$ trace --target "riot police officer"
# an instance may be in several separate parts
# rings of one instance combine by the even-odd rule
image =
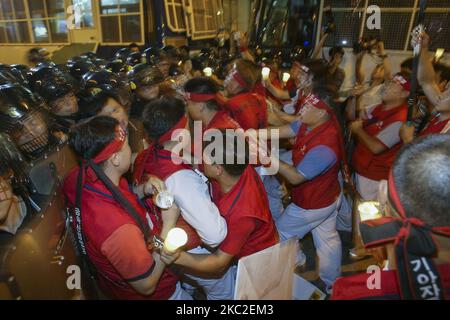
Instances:
[[[151,100],[159,96],[159,85],[164,81],[164,77],[157,67],[153,67],[146,64],[138,64],[127,74],[128,78],[134,89],[135,94],[135,98],[132,105],[131,111],[131,115],[136,117],[140,117],[140,114],[144,106]]]
[[[117,98],[118,102],[127,110],[130,108],[132,101],[132,93],[130,85],[126,80],[113,73],[106,70],[100,70],[93,72],[89,72],[83,76],[81,86],[80,98],[83,99],[87,97],[91,97],[93,93],[102,91],[103,92],[114,92],[114,94]]]
[[[74,117],[78,110],[78,103],[74,86],[69,80],[69,75],[65,74],[55,66],[48,66],[44,64],[32,69],[30,79],[30,86],[33,91],[43,98],[48,105],[51,112],[57,116],[68,118]]]
[[[16,84],[9,84],[0,86],[0,123],[1,121],[0,131],[9,135],[20,151],[26,156],[32,159],[38,158],[47,150],[50,138],[49,131],[49,118],[44,109],[41,108],[35,96],[28,89]]]

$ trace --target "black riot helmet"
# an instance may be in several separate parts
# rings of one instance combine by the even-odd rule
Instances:
[[[11,83],[16,83],[17,81],[16,77],[14,75],[11,71],[11,66],[6,64],[0,64],[0,74],[5,78]]]
[[[94,65],[99,69],[104,69],[109,62],[107,60],[99,58],[98,58],[94,60],[93,61]]]
[[[107,92],[111,93],[116,96],[120,104],[125,107],[129,107],[132,101],[132,97],[131,88],[129,84],[117,75],[113,73],[106,70],[101,70],[94,72],[90,72],[84,75],[81,86],[82,91],[81,96],[84,97],[91,97],[96,95],[100,93]]]
[[[13,188],[15,189],[19,188],[19,186],[23,188],[28,182],[28,173],[29,166],[25,158],[18,149],[17,147],[8,135],[0,132],[0,176],[10,176]]]
[[[151,65],[155,65],[155,61],[161,54],[161,50],[155,47],[150,47],[146,49],[145,49],[142,55],[143,61],[143,62],[148,64]]]
[[[0,132],[8,134],[21,152],[26,156],[33,159],[40,157],[47,148],[49,140],[48,122],[48,118],[43,109],[38,106],[38,101],[32,92],[22,86],[16,84],[0,85]]]
[[[96,53],[95,53],[91,51],[88,52],[82,53],[80,57],[86,59],[91,60],[92,62],[96,60],[97,58],[97,57]]]
[[[115,74],[121,77],[127,74],[128,70],[129,72],[131,68],[124,63],[123,61],[119,60],[114,60],[110,62],[105,66],[105,68],[106,70]]]
[[[50,57],[50,53],[44,48],[33,48],[29,50],[28,55],[28,61],[33,64],[35,65],[40,63],[43,62],[49,61]]]
[[[115,59],[122,60],[120,61],[126,62],[126,60],[130,52],[129,48],[121,48],[115,53],[114,58]]]
[[[164,77],[157,67],[155,67],[142,63],[135,66],[132,70],[128,72],[127,76],[130,82],[134,88],[138,88],[142,87],[158,85],[164,81]]]
[[[172,57],[177,56],[178,54],[178,49],[175,47],[171,45],[167,45],[162,48],[162,50],[167,56]]]
[[[69,80],[69,76],[63,72],[55,66],[49,66],[45,65],[39,65],[35,68],[31,69],[29,79],[30,87],[33,91],[39,95],[49,104],[54,101],[74,91],[73,84]]]
[[[138,64],[142,63],[142,54],[139,52],[131,52],[127,58],[126,63],[126,64],[133,67]]]
[[[89,60],[79,59],[81,60],[68,60],[70,61],[66,65],[71,75],[76,81],[80,82],[82,78],[86,73],[91,72],[96,70],[96,65],[94,64]]]
[[[11,65],[10,73],[14,75],[18,82],[20,84],[23,86],[28,87],[29,84],[28,79],[28,74],[29,70],[30,70],[28,66],[19,64],[13,64],[15,65]]]

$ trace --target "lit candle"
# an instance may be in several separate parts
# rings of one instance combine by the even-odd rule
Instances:
[[[363,223],[363,221],[378,219],[382,217],[382,215],[379,209],[379,202],[371,201],[367,201],[369,202],[365,202],[361,203],[358,207],[358,210],[360,215],[360,219]]]
[[[267,80],[269,79],[270,71],[271,71],[270,68],[266,67],[265,66],[262,70],[262,74],[263,80]]]
[[[178,249],[187,244],[188,238],[187,234],[183,229],[179,228],[174,228],[169,231],[165,240],[164,245],[165,249],[170,252],[174,252]]]
[[[208,67],[207,67],[203,69],[203,74],[204,72],[205,76],[210,77],[212,76],[213,72],[212,68]]]
[[[288,82],[291,76],[289,73],[285,72],[284,74],[283,72],[283,82],[286,83]]]
[[[170,192],[166,191],[162,191],[155,196],[154,201],[156,205],[160,208],[164,210],[168,209],[172,207],[174,202],[174,197]]]

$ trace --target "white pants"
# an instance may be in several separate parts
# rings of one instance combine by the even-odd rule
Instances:
[[[370,179],[355,173],[355,178],[356,188],[358,192],[361,196],[364,201],[375,201],[377,200],[380,181]]]
[[[202,287],[206,295],[208,300],[232,300],[234,297],[235,286],[236,272],[236,268],[230,267],[227,271],[221,278],[215,279],[207,279],[191,275],[186,274],[187,278],[194,280],[198,286]],[[194,254],[211,254],[209,251],[201,247],[197,247],[187,252]],[[193,287],[186,283],[184,283],[183,286],[188,292],[193,291]]]
[[[176,289],[174,293],[169,299],[170,300],[193,300],[193,299],[181,286],[179,281],[176,286]]]
[[[275,222],[280,236],[280,242],[295,237],[302,239],[307,233],[312,232],[313,239],[319,259],[319,276],[327,286],[331,286],[340,274],[341,268],[342,248],[341,241],[336,229],[336,221],[338,212],[341,202],[342,195],[335,203],[327,207],[315,210],[306,210],[294,204],[289,205],[285,210],[280,218]]]

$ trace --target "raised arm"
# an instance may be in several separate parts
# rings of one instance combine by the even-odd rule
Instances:
[[[436,75],[431,60],[429,56],[429,43],[430,39],[428,34],[422,33],[420,37],[419,41],[421,41],[421,50],[419,62],[418,73],[418,80],[430,102],[435,106],[439,104],[441,93],[435,79]]]
[[[319,59],[325,42],[328,36],[328,33],[323,33],[320,40],[318,44],[314,50],[311,56],[311,59]]]

